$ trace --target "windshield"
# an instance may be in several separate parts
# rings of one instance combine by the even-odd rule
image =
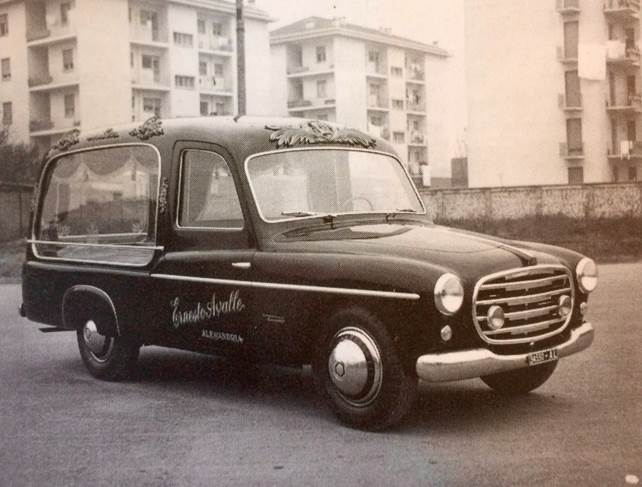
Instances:
[[[413,186],[399,162],[391,156],[372,152],[347,150],[310,149],[278,152],[256,156],[247,162],[248,175],[260,213],[266,221],[276,221],[309,216],[350,213],[389,213],[393,212],[424,213],[424,208]]]

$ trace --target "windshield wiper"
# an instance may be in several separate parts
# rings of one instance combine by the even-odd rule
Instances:
[[[297,218],[316,216],[320,215],[319,213],[306,211],[283,211],[280,215],[287,216],[291,216]]]
[[[418,212],[414,209],[410,208],[404,208],[402,209],[395,209],[394,211],[386,213],[386,222],[391,218],[392,218],[399,214],[404,213],[416,214]]]

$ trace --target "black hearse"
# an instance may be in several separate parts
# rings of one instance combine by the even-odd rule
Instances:
[[[508,241],[433,225],[403,165],[388,142],[325,122],[296,119],[209,118],[162,121],[154,117],[141,125],[89,134],[72,131],[61,139],[47,155],[34,199],[32,231],[23,272],[23,314],[33,321],[76,332],[80,354],[90,373],[101,379],[120,379],[133,369],[141,345],[157,345],[289,365],[311,364],[316,385],[340,420],[359,428],[381,429],[400,420],[411,406],[418,380],[437,382],[479,377],[493,389],[506,394],[526,393],[546,382],[561,358],[587,348],[593,340],[593,326],[584,320],[588,296],[598,283],[595,262],[574,252],[546,245]]]

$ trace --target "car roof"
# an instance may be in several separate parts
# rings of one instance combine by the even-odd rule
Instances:
[[[396,154],[393,148],[386,140],[372,136],[360,131],[346,128],[338,124],[316,120],[286,117],[222,116],[164,119],[153,117],[142,123],[134,123],[121,126],[88,132],[81,132],[77,128],[66,134],[55,144],[47,155],[47,158],[63,153],[68,150],[76,150],[99,146],[141,142],[167,148],[172,146],[177,141],[189,141],[210,143],[223,147],[238,161],[242,161],[253,154],[279,149],[324,146],[363,149]]]

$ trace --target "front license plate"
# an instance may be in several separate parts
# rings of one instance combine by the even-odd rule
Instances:
[[[557,349],[552,349],[548,350],[545,350],[532,353],[528,355],[528,362],[529,366],[539,365],[540,364],[553,361],[558,360],[558,353]]]

